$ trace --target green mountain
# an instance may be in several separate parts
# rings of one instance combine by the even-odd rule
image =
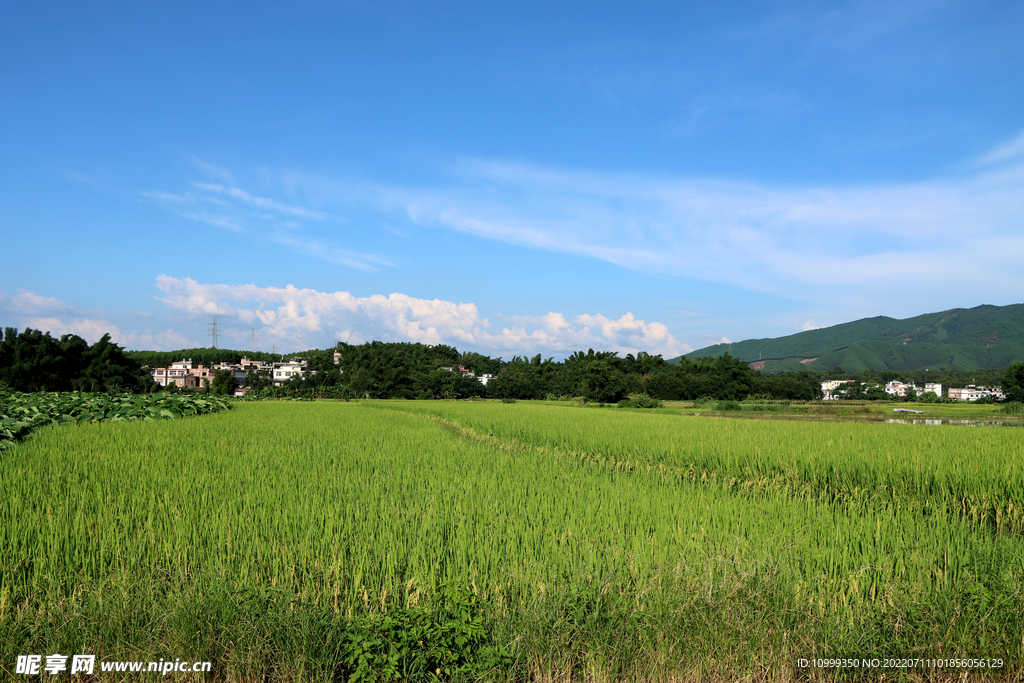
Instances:
[[[1017,362],[1024,362],[1024,304],[1001,306],[984,305],[969,309],[954,309],[901,320],[880,316],[773,339],[755,339],[729,344],[714,345],[686,354],[692,358],[729,354],[751,363],[754,368],[766,371],[830,370],[838,366],[848,371],[875,370],[911,371],[920,370],[1003,368]]]

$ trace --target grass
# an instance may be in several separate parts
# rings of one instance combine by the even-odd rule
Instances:
[[[1020,454],[1020,434],[1016,429],[942,427],[880,424],[773,421],[681,419],[670,413],[554,409],[524,402],[515,406],[426,402],[378,404],[386,408],[422,412],[501,439],[537,445],[568,458],[620,469],[654,469],[694,482],[717,485],[730,490],[772,492],[799,498],[806,497],[855,508],[911,507],[920,515],[943,509],[982,525],[1019,534],[1024,533],[1024,469]]]
[[[993,525],[947,504],[946,490],[995,505],[1020,507],[1019,451],[1001,429],[944,430],[891,425],[764,423],[516,403],[244,403],[231,412],[173,421],[49,427],[0,456],[0,664],[26,653],[93,652],[108,660],[177,657],[214,661],[216,680],[677,680],[794,678],[796,657],[885,656],[998,656],[1019,676],[1022,644],[1024,543],[1011,518]],[[864,486],[887,487],[904,483],[886,494],[848,495]]]

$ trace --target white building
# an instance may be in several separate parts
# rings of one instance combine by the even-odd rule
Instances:
[[[191,359],[182,359],[165,368],[156,368],[151,371],[154,381],[161,386],[167,386],[172,383],[182,388],[195,388],[202,387],[204,380],[211,383],[215,372],[213,367],[193,363]]]
[[[463,377],[475,379],[479,381],[486,386],[488,382],[496,376],[488,374],[477,375],[472,371],[461,365],[457,366],[443,366],[438,369],[458,373]]]
[[[855,380],[828,380],[830,381],[821,382],[821,388],[823,395],[823,400],[836,400],[836,389],[842,385],[851,383]]]
[[[271,378],[275,386],[279,386],[297,376],[302,378],[308,371],[307,364],[304,358],[296,357],[287,362],[274,363]]]
[[[976,401],[991,396],[1001,401],[1005,397],[1000,388],[980,387],[974,385],[970,385],[965,388],[950,388],[948,396],[951,399],[963,401]]]

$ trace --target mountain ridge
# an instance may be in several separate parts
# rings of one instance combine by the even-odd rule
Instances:
[[[901,319],[878,316],[776,338],[752,339],[730,344],[718,344],[693,351],[685,356],[692,358],[730,354],[763,371],[830,370],[838,366],[848,371],[877,370],[907,371],[929,369],[969,370],[1006,367],[1013,363],[1024,361],[1024,304],[996,306],[986,304],[972,308],[958,308]]]

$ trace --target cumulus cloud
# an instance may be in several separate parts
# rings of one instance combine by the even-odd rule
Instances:
[[[100,312],[78,310],[57,298],[44,296],[29,290],[18,290],[17,294],[0,293],[0,311],[14,323],[14,327],[21,329],[32,328],[59,337],[66,334],[76,334],[92,344],[108,333],[114,342],[127,348],[138,349],[169,350],[188,347],[192,345],[184,335],[171,329],[161,332],[144,332],[125,330],[109,320]],[[137,318],[146,314],[134,313]]]
[[[81,337],[89,343],[95,343],[105,334],[110,334],[111,341],[127,349],[170,350],[188,348],[194,345],[182,334],[172,329],[157,333],[127,331],[120,328],[109,320],[104,319],[73,317],[48,317],[44,318],[29,318],[24,325],[28,327],[50,333],[54,338],[67,334],[73,334]]]
[[[709,334],[704,336],[706,346],[710,346],[722,344],[731,344],[732,340],[725,336],[717,336]]]
[[[804,323],[802,327],[803,331],[809,331],[823,328],[819,325],[817,325],[813,320],[809,320]]]
[[[157,285],[163,294],[159,299],[172,309],[194,316],[217,316],[243,328],[258,328],[261,339],[272,339],[295,348],[326,346],[334,340],[356,343],[372,340],[420,342],[426,344],[450,344],[469,349],[514,354],[537,353],[565,354],[589,348],[631,353],[645,351],[670,357],[693,350],[673,337],[663,323],[638,320],[629,312],[614,320],[598,314],[579,314],[570,321],[564,315],[553,311],[541,316],[502,317],[506,324],[499,330],[480,314],[476,304],[421,299],[398,293],[358,297],[344,291],[328,292],[293,287],[261,287],[252,285],[204,284],[192,279],[159,275]]]

